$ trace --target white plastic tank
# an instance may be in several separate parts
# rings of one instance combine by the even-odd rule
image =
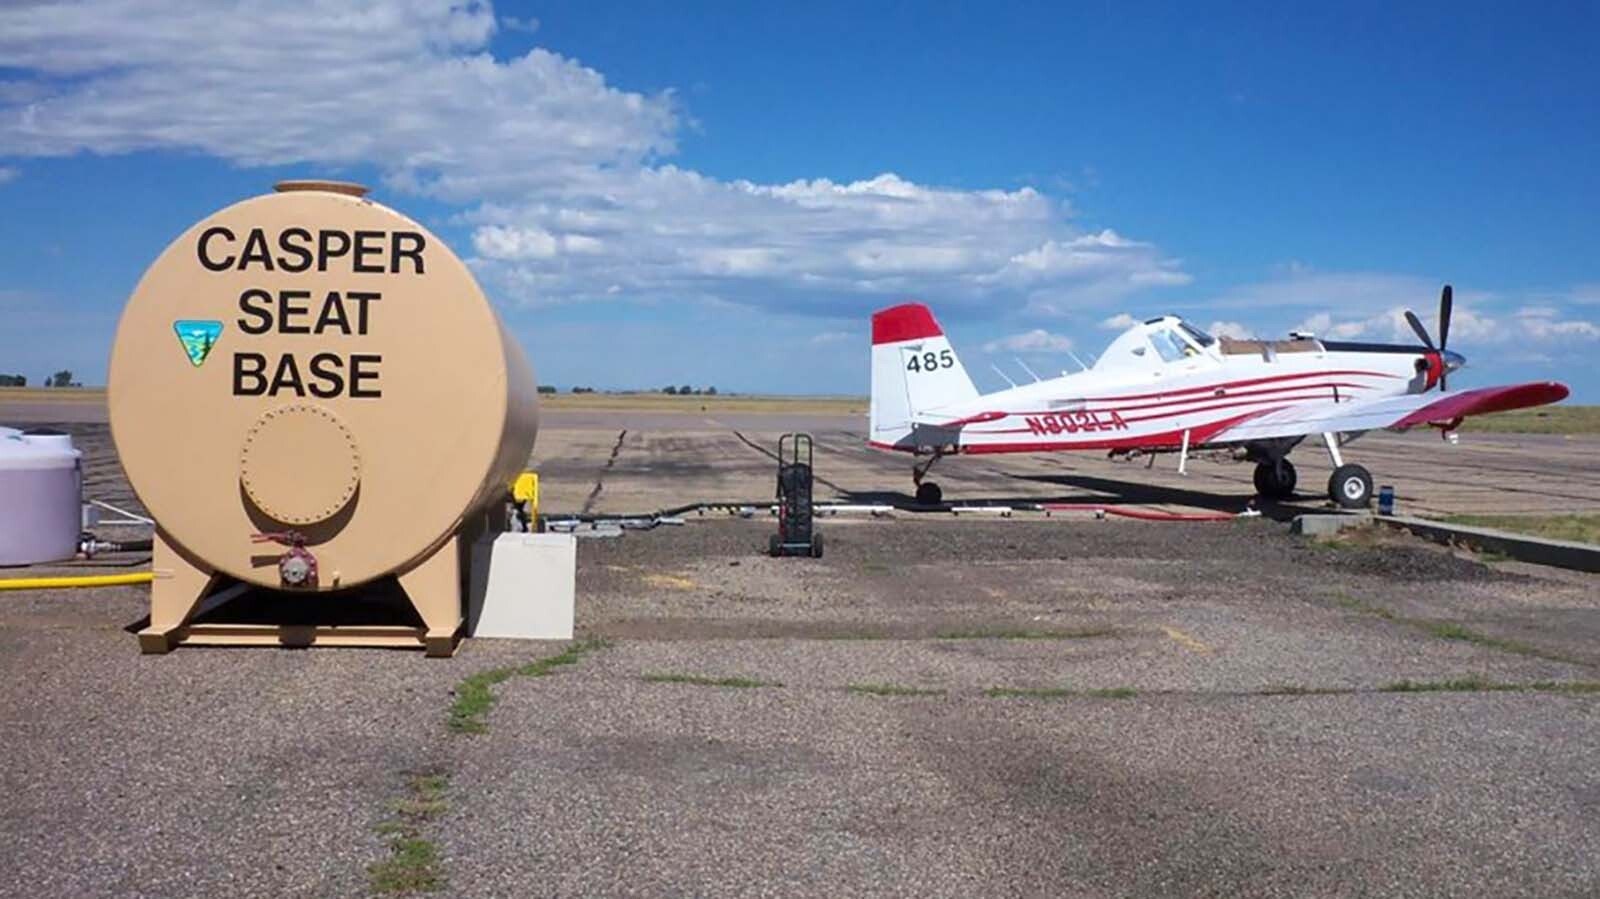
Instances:
[[[0,565],[21,565],[70,559],[76,555],[81,529],[82,453],[74,447],[70,435],[46,429],[26,431],[0,427]]]

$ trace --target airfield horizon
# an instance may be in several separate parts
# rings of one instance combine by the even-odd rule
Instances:
[[[764,413],[815,416],[866,416],[868,409],[867,396],[720,393],[712,395],[673,395],[641,390],[543,394],[540,398],[542,409],[554,411],[646,412],[688,414],[719,413]],[[1468,419],[1460,429],[1463,433],[1554,434],[1600,434],[1600,405],[1564,404],[1477,416]],[[81,418],[82,411],[104,407],[105,387],[56,388],[52,387],[0,387],[0,426],[48,422],[52,407],[58,404],[72,408],[77,413],[68,421],[105,420]]]

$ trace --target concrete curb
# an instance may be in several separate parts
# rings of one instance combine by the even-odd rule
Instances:
[[[1582,543],[1541,538],[1491,529],[1402,516],[1372,516],[1371,520],[1379,524],[1408,531],[1418,536],[1444,544],[1462,544],[1480,551],[1492,551],[1523,561],[1590,572],[1600,572],[1600,546]]]

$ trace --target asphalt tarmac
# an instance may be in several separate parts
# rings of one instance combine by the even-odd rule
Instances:
[[[773,498],[773,453],[782,433],[808,432],[816,438],[818,500],[902,504],[912,501],[911,456],[867,448],[865,416],[718,411],[710,404],[705,412],[546,409],[530,466],[541,473],[544,508],[553,513],[642,514],[695,501],[761,501]],[[1452,445],[1429,428],[1403,434],[1371,433],[1343,449],[1346,460],[1367,466],[1377,484],[1394,486],[1398,512],[1408,515],[1600,513],[1600,435],[1532,435],[1466,432]],[[1252,465],[1197,456],[1181,476],[1171,455],[1126,462],[1089,452],[956,457],[939,461],[929,475],[951,503],[1061,502],[1130,505],[1181,511],[1240,511],[1253,499]],[[80,399],[0,403],[0,425],[56,425],[72,431],[93,460],[114,461],[103,402]],[[1332,466],[1319,441],[1309,440],[1290,455],[1299,472],[1298,492],[1283,514],[1325,507]]]
[[[889,519],[824,519],[825,558],[776,560],[761,555],[772,522],[715,515],[580,545],[578,632],[603,643],[545,677],[509,675],[475,735],[450,729],[449,710],[467,677],[557,655],[566,645],[470,639],[452,660],[399,651],[200,649],[140,657],[131,633],[148,602],[143,588],[0,592],[0,847],[0,894],[32,896],[353,896],[371,893],[368,866],[391,857],[384,829],[418,773],[447,784],[417,834],[435,853],[440,895],[1591,896],[1600,889],[1600,577],[1465,556],[1390,533],[1361,533],[1332,544],[1296,539],[1276,520],[1173,524],[1068,517],[997,520],[901,514]],[[787,423],[738,421],[666,429],[631,420],[616,432],[547,421],[535,457],[554,508],[655,509],[683,497],[770,495],[772,464],[759,448]],[[1103,496],[1099,470],[1045,458],[976,466],[945,478],[947,494]],[[841,497],[893,491],[900,460],[852,447],[850,426],[805,422],[820,435],[818,471]],[[101,424],[69,425],[86,448],[89,494],[136,508]],[[1238,494],[1208,499],[1158,463],[1135,503],[1222,506]],[[1539,451],[1570,466],[1567,501],[1582,502],[1593,467],[1558,443]],[[1474,495],[1443,483],[1404,491],[1413,503]],[[1525,458],[1537,441],[1473,439]],[[1424,439],[1425,453],[1460,452]]]
[[[785,417],[759,414],[667,415],[656,413],[588,413],[564,411],[546,416],[532,463],[541,473],[546,506],[553,511],[625,514],[666,508],[686,496],[707,500],[771,500],[775,487],[773,454],[781,433],[805,430],[815,437],[818,500],[902,504],[913,501],[912,457],[867,448],[865,417],[827,416]],[[1408,514],[1600,513],[1600,435],[1573,436],[1463,433],[1456,444],[1445,443],[1432,429],[1401,434],[1370,434],[1344,448],[1345,461],[1367,465],[1377,484],[1394,486],[1398,511]],[[972,504],[1062,502],[1145,506],[1176,511],[1244,509],[1254,496],[1253,465],[1195,457],[1180,476],[1175,455],[1116,462],[1099,452],[950,457],[937,462],[928,477],[941,485],[946,502]],[[1301,511],[1325,507],[1332,466],[1319,440],[1307,441],[1290,456],[1299,473],[1298,497],[1287,505]]]

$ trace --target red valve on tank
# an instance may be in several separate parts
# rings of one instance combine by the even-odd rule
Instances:
[[[305,546],[305,538],[298,531],[284,531],[252,534],[252,542],[258,543],[271,542],[289,547],[279,558],[277,563],[281,581],[286,588],[310,589],[318,586],[318,567],[316,558]]]

